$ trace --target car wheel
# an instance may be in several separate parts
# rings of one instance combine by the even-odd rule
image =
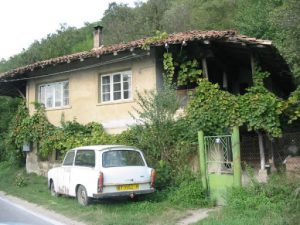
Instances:
[[[84,205],[82,206],[87,206],[90,202],[90,198],[88,197],[87,192],[84,186],[80,185],[77,190],[77,197],[79,204]]]
[[[52,196],[57,197],[60,195],[55,191],[55,188],[54,183],[52,180],[50,187],[50,191]]]

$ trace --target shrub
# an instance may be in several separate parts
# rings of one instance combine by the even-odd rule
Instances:
[[[183,181],[178,187],[175,187],[171,188],[171,192],[169,195],[169,201],[173,203],[175,205],[185,207],[200,207],[207,206],[209,203],[207,196],[206,190],[202,189],[202,185],[200,179],[196,178],[197,179],[187,180]]]

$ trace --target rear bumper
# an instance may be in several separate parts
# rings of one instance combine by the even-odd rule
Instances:
[[[98,198],[98,199],[100,198],[115,197],[128,196],[133,195],[137,195],[153,193],[154,192],[154,188],[151,189],[143,190],[125,191],[119,192],[103,193],[93,194],[93,198]]]

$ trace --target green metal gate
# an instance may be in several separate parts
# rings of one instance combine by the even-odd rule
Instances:
[[[212,199],[216,200],[219,205],[224,205],[224,199],[227,189],[233,186],[241,186],[241,175],[240,156],[239,137],[238,128],[234,128],[232,135],[210,136],[204,136],[203,132],[199,131],[199,149],[200,165],[200,169],[202,180],[203,187],[207,189]]]

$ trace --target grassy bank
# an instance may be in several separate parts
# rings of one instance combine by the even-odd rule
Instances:
[[[198,193],[187,193],[188,186],[186,185],[181,188],[183,193],[183,198],[193,198],[190,204],[188,199],[181,204],[177,203],[182,201],[176,190],[165,192],[158,192],[149,196],[135,200],[126,199],[104,200],[95,202],[87,207],[83,207],[78,204],[76,199],[67,197],[60,197],[56,198],[51,196],[47,186],[47,178],[32,174],[28,174],[22,169],[13,168],[8,163],[0,163],[0,189],[7,193],[24,199],[65,215],[73,219],[84,222],[88,224],[118,224],[123,225],[128,224],[132,225],[149,224],[175,224],[180,218],[184,216],[187,210],[192,207],[200,207],[208,202],[205,199],[196,201],[193,195]]]
[[[256,184],[245,188],[235,189],[231,191],[228,197],[228,202],[227,206],[217,212],[214,213],[207,219],[196,224],[198,225],[251,225],[255,224],[260,225],[295,225],[300,223],[300,193],[296,194],[295,190],[300,187],[300,180],[293,179],[289,179],[283,176],[276,175],[271,177],[268,184]]]

